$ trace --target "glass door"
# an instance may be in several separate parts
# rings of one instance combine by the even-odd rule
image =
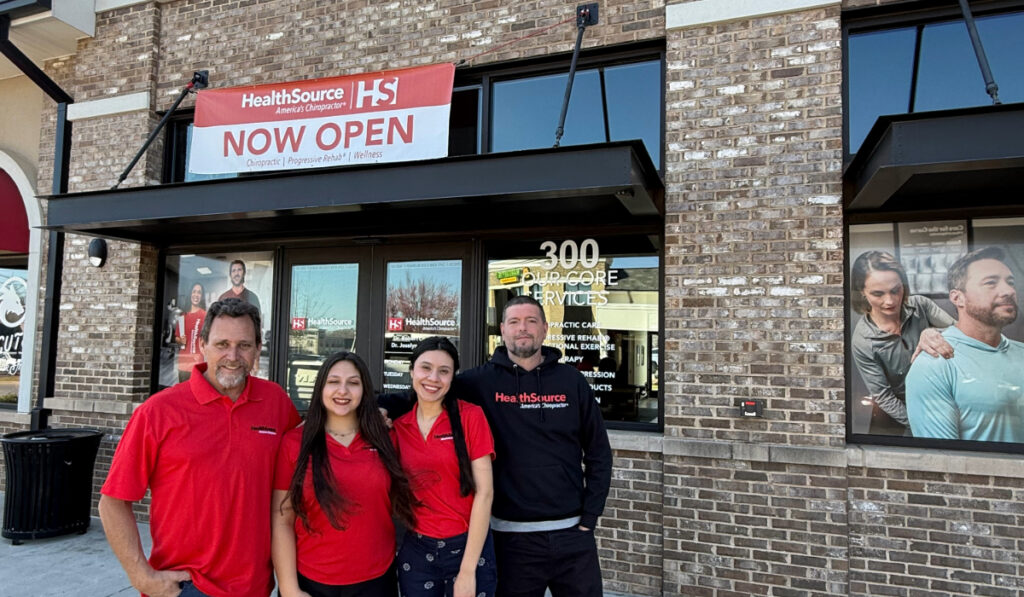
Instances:
[[[441,259],[437,260],[389,261],[386,268],[386,324],[384,336],[383,371],[383,392],[403,391],[410,388],[409,358],[416,345],[426,337],[445,336],[459,348],[461,331],[463,262],[459,259]]]
[[[371,370],[375,390],[398,393],[409,388],[409,357],[417,343],[424,338],[436,335],[448,337],[463,353],[463,366],[470,366],[479,347],[480,316],[464,312],[480,301],[480,293],[472,291],[471,244],[439,244],[291,250],[286,253],[282,303],[285,320],[278,323],[288,332],[279,339],[278,349],[284,356],[279,366],[281,384],[300,410],[307,410],[318,369],[327,356],[340,350],[353,351],[361,355]]]
[[[284,373],[282,385],[300,410],[307,410],[318,369],[327,356],[340,350],[360,352],[365,349],[366,342],[364,338],[369,322],[362,316],[366,300],[361,298],[369,277],[369,251],[363,248],[325,252],[294,252],[289,258],[286,272],[288,296],[285,311],[288,319],[282,327],[287,330],[284,351]]]

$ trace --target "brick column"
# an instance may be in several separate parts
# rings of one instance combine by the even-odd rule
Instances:
[[[704,0],[667,6],[666,179],[666,414],[664,480],[664,594],[776,594],[824,595],[845,594],[848,581],[844,412],[841,172],[841,36],[838,2],[779,0],[745,4]],[[743,399],[765,400],[764,418],[739,418],[736,404]]]

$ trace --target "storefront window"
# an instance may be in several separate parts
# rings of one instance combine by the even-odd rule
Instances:
[[[387,265],[386,328],[384,338],[384,369],[383,392],[396,392],[409,389],[411,384],[409,359],[414,348],[422,339],[433,336],[446,336],[458,349],[461,329],[462,260],[433,260],[429,261],[391,261]]]
[[[300,411],[307,409],[320,365],[329,355],[339,351],[354,351],[357,327],[359,263],[330,263],[332,264],[294,265],[291,270],[291,299],[288,338],[288,351],[286,389]]]
[[[848,73],[849,77],[848,118],[848,153],[856,153],[878,116],[986,105],[991,104],[963,18],[954,19],[878,30],[857,30],[854,24],[848,37]],[[976,16],[976,24],[1003,103],[1024,101],[1024,62],[1020,58],[1024,53],[1024,11]]]
[[[27,270],[22,269],[0,268],[0,405],[16,405],[22,366],[24,332],[28,291]]]
[[[1013,284],[1024,272],[1024,218],[941,220],[857,225],[849,226],[850,262],[849,362],[850,430],[855,435],[910,437],[996,444],[1024,444],[1024,320],[1018,315],[1019,297]],[[941,330],[954,355],[949,359],[914,353],[928,328]],[[978,259],[961,266],[964,254],[978,255]]]
[[[199,347],[199,334],[205,320],[206,308],[215,301],[225,298],[238,298],[260,308],[262,323],[262,347],[258,363],[254,364],[253,374],[262,377],[269,377],[269,350],[271,335],[273,284],[273,258],[270,252],[237,253],[171,256],[167,257],[161,328],[159,364],[157,386],[166,387],[188,378],[193,366],[203,360]]]
[[[576,367],[590,382],[607,421],[656,423],[658,419],[658,340],[660,284],[658,255],[604,254],[596,239],[559,239],[539,242],[535,253],[512,259],[495,259],[488,262],[488,351],[493,352],[501,343],[499,324],[504,304],[515,295],[530,294],[544,306],[549,326],[546,345],[562,351],[562,361]]]
[[[576,73],[562,138],[560,144],[564,146],[634,139],[642,139],[656,167],[660,167],[661,127],[661,64],[659,59],[637,63],[583,70]],[[496,82],[493,86],[492,129],[492,152],[548,147],[554,143],[556,129],[562,106],[568,73],[561,73]]]

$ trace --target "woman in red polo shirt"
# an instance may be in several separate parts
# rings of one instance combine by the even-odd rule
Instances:
[[[494,442],[482,409],[447,394],[459,363],[457,349],[447,338],[436,336],[421,341],[412,353],[410,370],[416,401],[412,411],[395,421],[394,428],[402,466],[410,481],[415,498],[415,524],[405,536],[397,558],[401,597],[493,597],[496,584],[496,571],[492,538],[489,530],[490,510],[493,497],[491,461],[494,455]]]
[[[194,365],[204,361],[199,349],[199,342],[206,313],[205,290],[201,283],[196,282],[192,287],[190,293],[190,309],[182,314],[177,323],[175,340],[180,346],[178,358],[179,381],[183,382],[189,380]]]
[[[408,526],[413,524],[412,495],[387,429],[376,406],[369,372],[363,360],[352,352],[338,352],[327,359],[318,372],[306,422],[284,436],[278,456],[272,516],[272,555],[281,597],[392,597],[397,594],[394,568],[395,534],[392,515]]]

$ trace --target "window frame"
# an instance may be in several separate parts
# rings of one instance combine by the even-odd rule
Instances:
[[[854,402],[858,397],[853,395],[853,378],[859,374],[851,358],[853,330],[851,323],[854,317],[851,305],[850,270],[854,256],[850,251],[850,227],[864,224],[885,223],[898,227],[900,223],[925,222],[948,219],[961,219],[967,221],[967,250],[976,250],[973,222],[977,220],[1024,217],[1024,205],[1012,207],[984,207],[967,210],[945,210],[909,212],[893,212],[845,213],[843,233],[844,253],[844,350],[845,438],[848,445],[870,445],[1015,454],[1024,454],[1024,443],[1018,443],[897,436],[865,433],[852,433]],[[1018,304],[1022,295],[1018,293]]]
[[[562,53],[498,64],[489,64],[476,67],[456,68],[455,89],[477,85],[481,90],[481,112],[478,135],[480,154],[492,153],[493,101],[493,87],[495,83],[513,80],[569,73],[572,53]],[[661,87],[659,96],[660,114],[657,164],[659,173],[665,174],[665,98],[666,56],[664,40],[654,40],[625,47],[599,48],[581,51],[577,64],[577,71],[600,69],[601,84],[604,85],[604,69],[624,65],[657,60],[660,64]],[[552,142],[556,132],[552,128]],[[607,107],[604,114],[607,119]]]
[[[956,3],[939,6],[927,1],[917,1],[908,4],[904,3],[885,6],[876,6],[844,10],[842,14],[842,37],[841,42],[843,75],[841,86],[842,100],[844,105],[842,127],[844,168],[851,163],[857,152],[850,152],[850,109],[851,103],[850,90],[850,35],[891,30],[916,26],[915,52],[909,97],[908,114],[916,101],[917,74],[919,70],[921,41],[924,27],[936,23],[963,19],[962,12]],[[1001,13],[1024,10],[1024,0],[977,0],[971,3],[971,13],[975,19]]]

